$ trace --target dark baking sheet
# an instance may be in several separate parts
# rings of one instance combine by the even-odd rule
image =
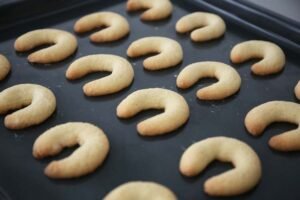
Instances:
[[[299,168],[300,162],[299,153],[282,153],[273,151],[268,147],[267,142],[271,136],[297,126],[282,124],[276,124],[267,129],[262,137],[256,138],[249,135],[245,129],[243,123],[245,115],[250,109],[259,104],[272,100],[279,100],[296,101],[292,91],[299,78],[299,59],[293,56],[294,52],[289,49],[285,49],[287,57],[286,67],[282,73],[265,77],[253,76],[250,71],[250,66],[255,60],[237,65],[230,64],[229,52],[236,43],[251,39],[271,39],[260,32],[227,16],[224,10],[216,9],[225,18],[227,25],[227,30],[224,37],[214,41],[202,43],[192,43],[188,35],[181,35],[176,33],[174,27],[176,22],[181,16],[197,10],[206,11],[211,11],[212,7],[201,1],[173,1],[175,8],[172,17],[166,20],[158,22],[140,22],[139,13],[129,14],[125,12],[125,2],[117,1],[108,3],[103,1],[89,1],[79,7],[74,6],[70,9],[64,8],[64,12],[57,11],[53,14],[33,18],[24,22],[20,21],[3,30],[0,35],[0,52],[8,57],[12,65],[12,71],[8,78],[0,83],[1,90],[20,83],[36,83],[48,87],[55,93],[57,100],[57,111],[46,122],[38,126],[19,131],[12,131],[5,128],[3,124],[4,115],[0,119],[0,187],[14,200],[31,200],[35,199],[52,200],[102,199],[106,193],[122,183],[133,180],[144,180],[158,182],[167,186],[175,192],[179,199],[219,199],[207,196],[203,191],[203,183],[207,178],[231,168],[229,164],[214,162],[200,175],[193,178],[187,178],[180,175],[178,168],[180,158],[184,150],[190,145],[204,138],[222,135],[237,138],[246,142],[255,149],[261,159],[263,167],[263,173],[262,180],[252,192],[229,199],[300,199],[299,185],[300,179]],[[155,72],[144,71],[142,64],[144,58],[130,59],[135,71],[134,83],[127,89],[119,93],[103,97],[84,97],[81,86],[87,82],[105,75],[97,73],[77,81],[67,81],[64,74],[69,64],[77,58],[91,54],[114,54],[126,57],[126,50],[130,43],[139,38],[153,35],[170,37],[180,42],[184,51],[184,60],[180,65],[174,68]],[[61,158],[71,153],[72,149],[65,151],[57,157],[37,161],[32,156],[32,145],[37,137],[44,131],[51,127],[69,121],[81,121],[90,122],[102,127],[110,140],[111,148],[109,155],[103,166],[99,168],[96,172],[81,178],[69,180],[52,180],[43,175],[43,169],[51,160]],[[78,36],[78,50],[73,56],[62,62],[50,65],[32,65],[26,61],[27,53],[21,54],[15,52],[13,48],[14,39],[20,34],[33,29],[50,27],[62,29],[72,32],[73,23],[83,15],[92,12],[105,10],[114,11],[126,16],[131,26],[131,32],[129,36],[117,42],[105,44],[93,44],[89,42],[88,35]],[[144,112],[129,120],[119,120],[115,114],[116,107],[121,100],[135,90],[149,87],[158,87],[167,88],[178,92],[184,96],[189,104],[191,113],[189,121],[185,126],[174,132],[164,136],[152,138],[141,137],[137,134],[136,127],[137,122],[159,112],[155,111]],[[241,90],[235,95],[223,101],[200,101],[195,97],[196,90],[214,81],[209,79],[201,81],[192,88],[184,91],[177,89],[175,83],[177,74],[187,65],[191,63],[205,60],[219,61],[235,66],[242,78]],[[12,11],[11,15],[17,15]]]

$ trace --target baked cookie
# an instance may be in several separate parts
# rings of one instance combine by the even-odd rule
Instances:
[[[116,188],[104,197],[104,200],[157,200],[177,200],[176,196],[171,190],[164,186],[160,184],[153,182],[137,181],[133,181],[121,185]]]
[[[245,143],[236,139],[225,137],[212,137],[200,141],[190,146],[183,154],[180,161],[180,172],[184,175],[190,177],[195,176],[202,172],[213,160],[218,160],[224,162],[231,162],[234,167],[233,169],[212,177],[207,180],[204,185],[204,190],[208,195],[215,196],[232,196],[242,194],[250,190],[257,185],[261,177],[261,163],[259,158],[253,149]]]
[[[251,69],[254,74],[263,76],[264,75],[268,75],[280,72],[284,68],[285,62],[285,55],[281,48],[277,45],[273,43],[267,41],[253,40],[249,40],[251,41],[246,41],[238,44],[233,47],[230,54],[230,58],[233,63],[240,63],[248,60],[252,58],[262,58],[262,60],[252,65]]]
[[[84,16],[77,21],[74,26],[74,31],[78,33],[82,33],[93,30],[93,29],[98,28],[104,27],[105,28],[93,34],[90,36],[90,40],[97,43],[104,42],[109,42],[113,41],[118,40],[124,37],[129,33],[130,29],[129,25],[126,19],[122,16],[116,13],[112,12],[96,12],[98,13],[94,13]]]
[[[104,132],[96,126],[89,123],[77,122],[70,122],[56,126],[46,131],[37,138],[33,146],[33,156],[38,159],[40,159],[49,156],[53,156],[62,151],[64,147],[69,147],[77,145],[81,146],[69,156],[61,160],[51,162],[45,169],[45,174],[51,178],[73,178],[82,176],[90,173],[96,170],[104,162],[109,150],[109,142]]]
[[[249,133],[254,136],[258,136],[261,135],[267,126],[274,122],[286,122],[299,125],[300,123],[300,105],[296,103],[285,101],[271,101],[260,105],[250,110],[246,116],[245,121],[245,125]],[[300,151],[300,128],[298,127],[297,129],[285,132],[281,134],[274,136],[269,140],[269,144],[273,149],[281,151]]]
[[[184,33],[192,31],[190,36],[193,41],[196,42],[202,42],[207,41],[221,37],[225,33],[226,29],[226,27],[225,23],[222,18],[215,14],[204,12],[195,12],[184,16],[177,21],[176,26],[176,31],[179,33]]]
[[[86,96],[97,96],[110,94],[115,93],[127,87],[132,83],[134,76],[134,72],[132,67],[130,63],[125,59],[121,57],[113,55],[105,54],[98,54],[96,55],[91,55],[80,58],[75,61],[71,64],[66,72],[66,77],[70,80],[78,79],[90,73],[101,71],[105,71],[112,72],[111,74],[105,77],[88,83],[84,85],[83,90]]]
[[[295,87],[294,90],[295,95],[299,101],[300,99],[300,80]]]
[[[28,56],[28,61],[34,63],[41,63],[45,64],[57,62],[64,60],[75,52],[77,48],[77,40],[71,33],[64,31],[56,29],[40,29],[28,32],[17,38],[14,45],[15,51],[22,52],[30,50],[38,46],[47,44],[52,46],[37,51],[32,53]]]
[[[55,110],[56,106],[56,99],[52,91],[45,87],[40,85],[34,84],[19,84],[6,89],[0,92],[0,114],[4,114],[12,110],[21,109],[6,116],[4,122],[5,126],[9,129],[21,129],[36,125],[41,123],[51,116]]]
[[[8,74],[10,71],[11,67],[9,62],[6,57],[0,54],[0,80],[6,79],[5,78]]]
[[[145,21],[155,21],[164,19],[168,17],[172,14],[173,7],[171,2],[169,1],[171,0],[128,0],[127,3],[127,11],[132,12],[130,11],[135,11],[147,9],[141,16],[141,19]]]
[[[158,53],[158,55],[152,56],[144,60],[143,64],[145,69],[153,71],[158,70],[169,68],[175,66],[181,62],[183,58],[183,52],[180,44],[175,40],[164,37],[145,37],[135,41],[128,47],[127,52],[128,57],[137,57],[153,53]]]
[[[217,78],[218,82],[213,84],[210,86],[201,89],[197,91],[197,98],[204,100],[219,100],[223,99],[232,95],[238,91],[241,85],[241,80],[240,76],[236,70],[230,66],[223,63],[210,61],[204,62],[199,62],[191,64],[185,67],[179,74],[177,78],[177,87],[184,89],[188,88],[195,84],[199,79],[204,78]]]
[[[147,136],[153,136],[165,134],[175,130],[185,124],[189,117],[189,107],[185,100],[182,96],[177,93],[170,90],[158,88],[151,88],[149,89],[145,89],[139,90],[134,92],[128,96],[118,105],[117,110],[117,116],[121,118],[127,118],[131,117],[144,110],[153,109],[164,109],[163,113],[150,118],[145,120],[141,122],[137,125],[137,129],[140,135]]]

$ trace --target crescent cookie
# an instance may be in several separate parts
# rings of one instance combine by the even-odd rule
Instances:
[[[112,12],[96,12],[98,13],[93,13],[85,16],[81,18],[75,23],[74,27],[74,31],[78,33],[82,33],[93,30],[93,29],[98,28],[105,27],[105,28],[95,33],[94,33],[90,36],[90,40],[93,42],[108,42],[118,40],[124,37],[129,33],[130,29],[129,25],[126,19],[122,16],[116,13]]]
[[[11,67],[9,62],[6,57],[0,54],[0,80],[2,80],[7,76],[10,71]]]
[[[4,114],[12,110],[21,109],[6,116],[4,122],[5,126],[10,129],[21,129],[36,125],[41,123],[51,116],[55,110],[56,106],[56,99],[52,91],[47,88],[40,85],[34,84],[19,84],[6,89],[0,92],[0,114]]]
[[[28,61],[34,63],[42,63],[44,64],[58,62],[64,60],[75,52],[77,48],[77,40],[71,33],[64,31],[56,29],[39,29],[32,31],[28,32],[17,38],[14,45],[15,50],[21,52],[28,51],[38,46],[43,45],[50,45],[52,46],[37,51],[32,53],[28,56]]]
[[[137,40],[130,44],[127,50],[127,55],[130,57],[137,57],[153,53],[158,53],[158,55],[152,56],[144,60],[143,64],[145,69],[150,70],[157,70],[169,68],[175,66],[181,62],[183,58],[183,53],[181,45],[175,40],[164,37],[146,37]]]
[[[264,75],[268,75],[280,72],[284,68],[285,62],[285,55],[281,48],[277,45],[273,43],[267,41],[253,40],[249,40],[251,41],[246,41],[238,44],[233,47],[230,54],[230,58],[233,63],[240,63],[248,60],[252,58],[262,58],[262,60],[252,65],[251,69],[254,74],[263,76]]]
[[[185,67],[179,74],[177,78],[177,87],[184,89],[188,88],[195,84],[199,79],[207,77],[213,78],[217,78],[218,82],[213,84],[210,86],[201,89],[197,91],[197,98],[205,100],[218,100],[223,99],[232,95],[238,91],[241,85],[241,80],[240,76],[236,70],[230,66],[223,63],[210,61],[204,62],[199,62],[191,64]]]
[[[189,147],[183,154],[180,161],[180,172],[187,177],[195,176],[200,173],[214,160],[218,160],[224,162],[231,162],[234,168],[230,170],[209,178],[204,184],[204,191],[211,196],[230,196],[242,194],[250,190],[257,185],[261,177],[261,163],[259,158],[253,149],[245,143],[236,139],[225,137],[211,137],[195,143]]]
[[[61,160],[51,162],[45,169],[45,174],[51,178],[73,178],[82,176],[90,173],[96,170],[104,162],[109,150],[109,142],[104,132],[96,126],[89,123],[77,122],[70,122],[56,126],[46,131],[37,138],[33,146],[33,156],[38,159],[40,159],[49,156],[53,156],[62,151],[64,147],[69,147],[77,145],[81,146],[69,156]]]
[[[265,103],[258,106],[249,111],[245,119],[245,125],[248,131],[252,135],[257,136],[262,134],[266,127],[275,122],[286,122],[299,125],[300,123],[300,105],[296,103],[285,101],[272,101]],[[269,141],[269,145],[274,149],[281,151],[300,151],[300,126],[297,129],[285,132],[278,135],[272,137]]]
[[[154,182],[138,181],[133,181],[126,183],[119,186],[107,194],[104,198],[104,200],[155,200],[177,200],[177,198],[175,194],[168,188],[160,184]]]
[[[300,80],[295,87],[294,90],[295,95],[299,101],[300,99]]]
[[[191,39],[195,42],[202,42],[207,41],[221,37],[225,33],[226,29],[226,25],[223,19],[217,15],[215,14],[204,12],[195,12],[182,17],[182,18],[177,21],[176,26],[176,31],[180,33],[185,33],[191,31]]]
[[[137,125],[137,129],[140,135],[147,136],[153,136],[165,134],[175,130],[185,124],[189,117],[189,107],[185,100],[182,96],[177,93],[170,90],[158,88],[152,88],[148,89],[144,89],[140,90],[134,92],[128,96],[118,105],[117,110],[117,116],[121,118],[127,118],[131,117],[144,110],[153,109],[164,109],[163,113],[150,118],[141,122]]]
[[[141,16],[141,19],[145,21],[155,21],[167,18],[169,16],[172,14],[173,7],[171,2],[168,0],[128,0],[127,3],[127,11],[132,12],[130,11],[135,11],[147,9]]]
[[[83,90],[86,96],[97,96],[110,94],[115,93],[127,87],[132,83],[134,76],[134,72],[132,67],[130,63],[125,59],[121,57],[113,55],[105,54],[99,54],[97,55],[91,55],[80,58],[75,61],[71,64],[66,72],[66,77],[70,80],[78,79],[90,73],[98,71],[105,71],[112,72],[111,75],[105,77],[88,83],[84,85]]]

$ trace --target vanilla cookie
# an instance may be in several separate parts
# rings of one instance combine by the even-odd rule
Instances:
[[[241,80],[240,76],[236,70],[230,66],[223,63],[210,61],[204,62],[199,62],[191,64],[185,67],[179,74],[177,78],[177,87],[184,89],[188,88],[195,84],[199,79],[206,78],[217,78],[218,82],[213,84],[210,86],[201,89],[197,91],[197,98],[205,100],[218,100],[223,99],[232,95],[238,91],[241,85]]]
[[[56,29],[39,29],[32,31],[28,32],[17,38],[15,42],[14,47],[16,51],[21,52],[27,51],[41,45],[50,45],[52,46],[37,51],[32,53],[28,56],[28,61],[34,63],[42,63],[44,64],[57,62],[61,61],[65,59],[74,53],[77,48],[77,40],[71,33],[64,31]]]
[[[46,131],[37,138],[33,146],[33,156],[38,159],[40,159],[49,156],[54,156],[63,150],[63,148],[77,145],[81,146],[69,156],[61,160],[51,162],[45,169],[45,174],[51,178],[73,178],[82,176],[90,173],[96,170],[104,162],[109,150],[109,142],[104,132],[96,126],[89,123],[75,122],[70,122],[56,126]]]
[[[191,39],[196,42],[202,42],[207,41],[221,37],[225,33],[226,29],[226,27],[225,23],[222,18],[215,14],[204,12],[196,12],[192,13],[182,17],[181,19],[177,21],[176,26],[176,31],[180,33],[185,33],[191,31]]]
[[[300,99],[300,80],[295,87],[294,90],[295,95],[299,101]]]
[[[145,37],[135,41],[128,47],[127,52],[128,57],[137,57],[153,53],[158,53],[158,55],[152,56],[144,60],[143,64],[145,69],[150,70],[158,70],[168,68],[175,66],[181,62],[183,58],[183,52],[180,44],[175,40],[164,37]]]
[[[90,73],[101,71],[112,72],[111,74],[105,77],[88,83],[84,85],[83,90],[86,96],[97,96],[110,94],[115,93],[127,87],[132,83],[134,76],[134,72],[132,67],[130,63],[125,59],[121,57],[113,55],[105,54],[98,54],[96,55],[91,55],[80,58],[75,61],[71,64],[66,72],[66,77],[70,80],[78,79]]]
[[[285,61],[285,55],[281,48],[277,45],[273,43],[267,41],[253,40],[249,40],[251,41],[246,41],[238,44],[233,47],[230,54],[230,58],[233,63],[240,63],[248,60],[252,58],[261,58],[262,60],[252,65],[251,69],[254,74],[264,76],[262,75],[267,75],[277,73],[284,69]]]
[[[133,181],[121,185],[116,188],[104,197],[104,200],[157,200],[177,200],[177,198],[175,194],[168,188],[160,184],[153,182],[137,181]]]
[[[298,125],[300,124],[300,105],[296,103],[285,101],[271,101],[266,103],[265,103],[258,106],[249,111],[245,119],[245,125],[249,133],[255,136],[261,135],[267,126],[274,122],[286,122]],[[281,134],[272,137],[269,141],[269,145],[274,149],[281,151],[300,151],[300,126],[297,129],[285,132]]]
[[[158,88],[151,88],[149,89],[145,89],[139,90],[134,92],[128,96],[118,105],[117,110],[117,116],[121,118],[127,118],[131,117],[144,110],[153,109],[164,109],[163,113],[150,118],[145,120],[141,122],[137,125],[137,129],[140,135],[147,136],[153,136],[165,134],[175,130],[185,124],[189,117],[189,107],[185,100],[182,96],[177,93],[170,90]]]
[[[74,31],[78,33],[83,33],[89,31],[90,31],[96,28],[100,28],[104,27],[105,28],[93,34],[90,36],[90,40],[97,43],[104,42],[109,42],[113,41],[118,40],[124,37],[129,33],[130,29],[129,25],[126,19],[122,16],[116,13],[112,12],[96,12],[98,13],[94,13],[84,16],[77,21],[74,26]]]
[[[40,85],[34,84],[19,84],[6,89],[0,92],[0,114],[4,114],[12,110],[21,109],[6,116],[4,122],[5,126],[10,129],[21,129],[36,125],[41,123],[51,116],[55,110],[56,106],[56,99],[52,91],[47,88]]]
[[[204,185],[204,191],[211,196],[230,196],[242,194],[250,190],[257,185],[261,177],[262,170],[261,169],[261,163],[259,158],[253,149],[245,143],[236,139],[225,137],[211,137],[193,144],[183,154],[180,161],[180,172],[184,175],[189,177],[199,175],[212,161],[217,160],[224,162],[231,162],[234,168],[228,171],[212,177],[207,180]]]
[[[127,11],[132,12],[130,11],[135,11],[147,9],[148,10],[144,11],[142,15],[141,14],[141,19],[145,21],[155,21],[167,18],[168,17],[172,14],[173,7],[171,2],[169,1],[171,0],[128,0],[127,3]]]
[[[6,57],[0,54],[0,80],[2,80],[7,76],[10,71],[11,67],[9,62]]]

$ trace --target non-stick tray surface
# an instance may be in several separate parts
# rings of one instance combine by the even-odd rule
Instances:
[[[272,100],[296,101],[293,94],[293,88],[300,76],[299,59],[288,56],[294,52],[286,51],[287,57],[286,67],[282,73],[275,75],[263,77],[252,75],[250,71],[250,65],[256,61],[247,62],[243,64],[235,65],[230,62],[229,57],[230,50],[235,44],[245,40],[254,39],[269,39],[246,29],[226,18],[227,30],[224,37],[210,42],[200,43],[195,43],[190,40],[189,35],[180,35],[175,32],[175,23],[183,15],[198,10],[206,11],[205,6],[199,7],[186,1],[177,0],[173,1],[175,8],[171,18],[158,22],[140,22],[139,13],[129,14],[125,11],[125,2],[118,1],[109,6],[100,2],[87,4],[65,11],[35,19],[27,23],[20,23],[13,25],[3,35],[10,35],[10,39],[1,38],[0,52],[8,57],[12,65],[12,71],[8,78],[0,83],[1,90],[20,83],[36,83],[48,87],[55,93],[57,100],[57,109],[54,115],[41,125],[19,131],[12,131],[5,128],[3,124],[4,115],[0,119],[0,185],[13,200],[33,200],[37,199],[50,200],[63,200],[102,199],[106,193],[122,183],[134,180],[145,180],[158,182],[167,186],[175,192],[179,199],[216,199],[206,195],[203,191],[203,183],[207,178],[231,168],[229,164],[214,162],[200,175],[193,178],[182,177],[178,169],[180,157],[185,149],[193,143],[208,137],[223,135],[240,139],[253,147],[258,154],[262,161],[263,173],[261,181],[257,187],[245,195],[229,198],[234,199],[300,199],[299,185],[300,181],[300,153],[281,153],[271,150],[267,143],[271,136],[297,126],[282,124],[273,125],[265,131],[264,135],[258,138],[251,137],[244,128],[244,118],[247,112],[256,105]],[[175,39],[182,45],[184,52],[184,60],[179,66],[162,71],[150,72],[143,69],[142,62],[144,58],[130,59],[135,71],[135,79],[130,88],[116,94],[102,97],[85,97],[82,91],[83,84],[107,74],[96,73],[77,81],[66,81],[65,72],[70,63],[80,57],[91,54],[115,54],[126,58],[126,49],[132,41],[145,36],[163,36]],[[111,147],[109,155],[103,166],[98,168],[96,172],[81,178],[69,180],[51,180],[43,174],[44,167],[52,160],[61,158],[71,153],[73,149],[66,150],[57,157],[40,160],[35,160],[32,155],[32,146],[35,140],[42,132],[54,126],[69,121],[78,121],[91,122],[103,128],[110,141]],[[19,54],[14,51],[13,44],[16,37],[20,34],[33,29],[49,27],[61,29],[73,32],[72,28],[76,20],[83,15],[97,11],[113,11],[121,14],[127,18],[131,26],[130,35],[120,41],[106,44],[93,44],[89,42],[88,34],[78,36],[78,50],[73,56],[60,63],[48,65],[33,65],[28,63],[26,58],[29,53]],[[141,137],[137,134],[136,127],[137,122],[160,112],[156,111],[144,112],[133,118],[125,120],[118,119],[115,113],[118,103],[130,93],[139,89],[153,87],[167,88],[178,92],[184,96],[190,107],[191,114],[188,122],[185,126],[174,132],[164,136],[151,138]],[[207,80],[201,81],[192,88],[184,91],[177,89],[175,83],[177,74],[187,65],[194,62],[210,60],[223,62],[235,66],[242,78],[242,85],[240,91],[235,95],[225,100],[219,101],[199,101],[195,95],[197,89],[211,83],[215,80]]]

